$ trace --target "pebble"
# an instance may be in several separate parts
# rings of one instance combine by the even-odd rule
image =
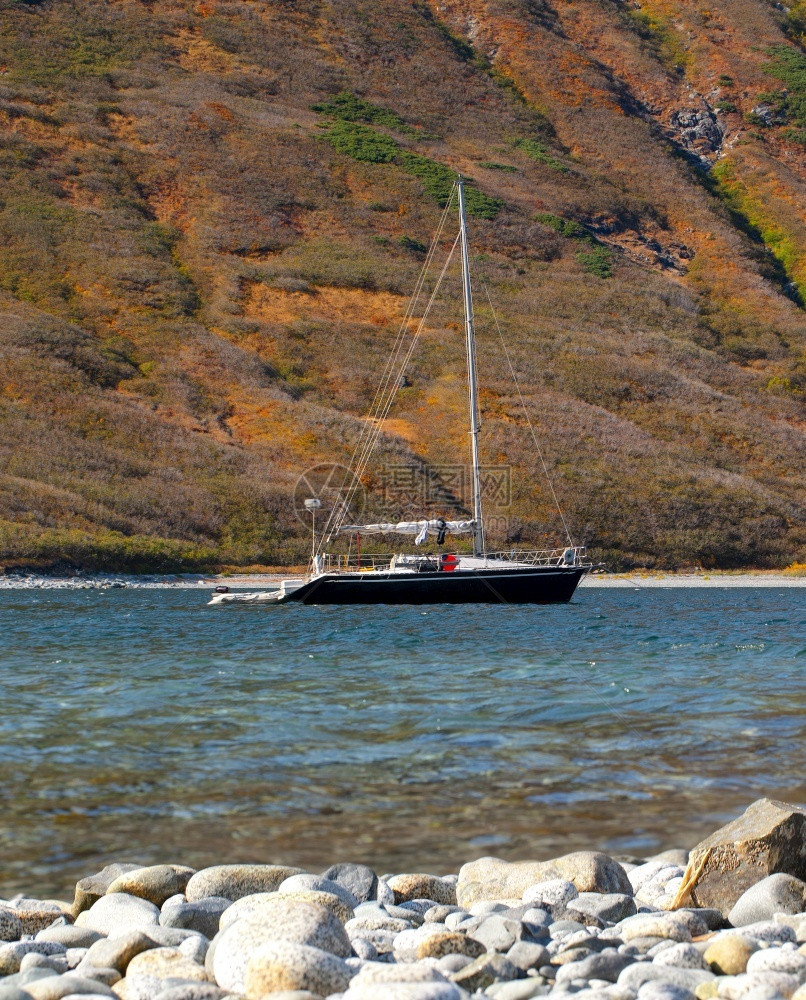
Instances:
[[[742,926],[741,934],[760,942],[767,942],[771,944],[797,943],[797,936],[794,928],[786,924],[769,921],[764,921]]]
[[[758,949],[759,945],[744,934],[736,933],[731,933],[716,939],[710,944],[703,956],[705,963],[710,966],[711,970],[720,975],[737,975],[745,972],[749,958]]]
[[[672,939],[676,941],[691,942],[691,934],[685,924],[669,915],[663,914],[638,914],[622,921],[614,927],[616,932],[627,942],[637,938],[647,938],[651,937]]]
[[[372,869],[364,865],[358,864],[343,863],[334,865],[322,872],[322,878],[338,884],[347,890],[360,904],[376,898],[378,886],[378,877]]]
[[[352,952],[350,942],[342,924],[325,908],[311,903],[280,900],[272,907],[261,911],[258,919],[255,915],[237,920],[224,930],[214,944],[212,962],[216,981],[219,985],[238,991],[244,988],[246,971],[253,954],[264,945],[287,943],[329,953],[340,958],[347,958]],[[281,988],[311,988],[298,984]]]
[[[87,948],[103,937],[100,933],[89,928],[72,925],[57,925],[39,931],[35,936],[35,940],[40,941],[53,942],[61,944],[68,948]]]
[[[584,918],[592,917],[603,922],[616,923],[637,913],[635,899],[630,895],[619,893],[606,894],[590,893],[580,893],[568,903],[567,910],[572,917],[578,913]]]
[[[787,1000],[792,997],[799,986],[797,978],[786,973],[767,971],[763,973],[747,973],[733,977],[725,977],[720,980],[718,987],[717,996],[726,1000],[739,1000],[747,995],[750,991],[760,988],[770,988]]]
[[[421,984],[403,983],[387,983],[383,991],[383,1000],[461,1000],[468,995],[455,986],[449,983],[425,983]],[[343,994],[343,1000],[379,1000],[379,995],[375,986],[351,985],[347,992]]]
[[[424,899],[440,904],[457,905],[456,885],[437,876],[419,873],[397,875],[389,879],[387,884],[394,893],[394,900],[397,904],[410,900],[419,900]]]
[[[653,958],[653,963],[657,965],[670,966],[681,968],[704,969],[705,965],[702,954],[693,944],[683,943],[675,943],[661,949]]]
[[[175,948],[157,948],[141,952],[130,961],[126,970],[126,1000],[152,1000],[153,996],[161,990],[166,981],[171,979],[197,981],[205,981],[207,977],[204,968]]]
[[[22,935],[22,924],[17,914],[11,908],[4,906],[0,906],[0,941],[14,941],[19,940]]]
[[[30,952],[23,956],[20,962],[19,971],[23,972],[30,968],[37,967],[50,969],[60,974],[68,971],[68,964],[66,955],[45,955],[35,952]]]
[[[493,953],[488,953],[480,957],[452,976],[454,982],[469,992],[485,989],[498,980],[510,980],[518,978],[520,974],[520,970],[504,956]]]
[[[143,932],[134,930],[111,938],[102,938],[91,945],[83,960],[88,966],[114,968],[123,973],[132,959],[142,952],[155,947],[154,941]]]
[[[189,902],[179,896],[176,901],[169,899],[164,903],[160,912],[159,920],[160,926],[197,931],[211,938],[217,933],[221,916],[227,909],[235,904],[225,897],[215,896],[201,899],[196,902]]]
[[[278,888],[278,892],[289,894],[308,891],[318,891],[328,893],[337,897],[353,912],[360,902],[353,894],[338,883],[320,876],[305,873],[292,876],[281,883]]]
[[[568,903],[577,898],[579,894],[575,885],[570,881],[559,879],[554,879],[535,884],[527,888],[522,895],[524,905],[533,906],[547,910],[551,913],[562,912]]]
[[[254,893],[275,891],[283,881],[293,875],[302,874],[302,870],[298,868],[276,865],[243,864],[245,865],[222,865],[210,867],[196,872],[188,882],[185,891],[188,902],[197,902],[202,899],[215,896],[224,897],[233,901]]]
[[[159,992],[153,1000],[222,1000],[230,995],[223,989],[214,984],[206,983],[181,984],[183,985],[172,986]],[[271,1000],[280,1000],[280,995],[276,994]],[[305,995],[295,999],[298,1000],[306,1000]],[[290,998],[286,994],[286,1000],[294,1000],[294,997]],[[312,994],[306,995],[313,998]]]
[[[416,958],[420,960],[427,958],[433,958],[438,959],[450,954],[463,955],[472,958],[478,958],[489,950],[481,943],[473,938],[459,932],[444,929],[436,933],[424,938],[417,947]]]
[[[98,980],[79,976],[73,973],[63,975],[51,975],[33,982],[28,982],[24,985],[32,1000],[62,1000],[72,994],[79,994],[101,995],[111,997],[115,996],[111,988]]]
[[[308,990],[318,996],[326,996],[346,990],[352,976],[352,970],[342,959],[327,951],[288,940],[274,940],[259,947],[248,958],[242,985],[237,988],[244,990],[248,998],[258,998],[283,990]],[[219,978],[219,984],[234,988],[231,984],[223,984]]]
[[[800,985],[806,982],[806,957],[793,948],[781,947],[783,948],[770,948],[754,952],[748,959],[746,972],[751,973],[766,971],[772,971],[789,973],[798,977]]]
[[[171,865],[157,865],[134,869],[118,876],[108,887],[107,894],[126,893],[142,898],[159,907],[170,897],[184,892],[190,878],[195,873],[194,869]]]
[[[678,968],[671,966],[664,966],[646,962],[636,962],[624,969],[617,980],[619,984],[637,990],[645,982],[652,980],[670,983],[693,991],[700,983],[714,979],[714,975],[709,971],[698,969]]]
[[[522,940],[514,943],[511,948],[507,951],[506,956],[516,967],[525,972],[531,969],[537,969],[549,961],[549,956],[545,947],[535,942]]]
[[[78,881],[76,885],[72,914],[75,917],[84,910],[88,909],[103,896],[115,879],[129,871],[144,867],[136,863],[122,862],[108,865],[99,872]]]
[[[591,955],[578,961],[560,966],[556,974],[556,983],[563,983],[578,979],[588,980],[596,978],[615,983],[624,970],[633,965],[633,959],[614,950]]]
[[[675,985],[671,983],[666,983],[655,980],[644,983],[639,989],[637,995],[638,1000],[694,1000],[695,996],[693,992],[680,986]]]
[[[481,944],[486,951],[506,952],[513,944],[524,936],[524,926],[521,921],[508,918],[500,914],[492,914],[483,918],[475,928],[467,932],[475,941]]]
[[[160,911],[154,904],[138,897],[121,893],[101,897],[77,917],[76,924],[109,936],[121,936],[131,931],[137,930],[146,931],[149,927],[158,926]]]
[[[27,953],[38,953],[44,955],[64,954],[66,950],[65,946],[55,942],[51,942],[27,940],[0,945],[0,976],[5,976],[19,972],[22,959]]]
[[[773,919],[774,914],[800,914],[806,910],[806,882],[787,874],[777,873],[769,876],[754,884],[741,895],[728,914],[728,921],[736,927]]]
[[[220,917],[219,928],[224,930],[237,920],[250,915],[256,919],[263,913],[272,911],[277,908],[281,909],[294,902],[311,904],[329,910],[340,922],[345,923],[352,917],[353,911],[338,898],[332,894],[311,890],[290,894],[274,893],[259,893],[244,897],[232,904]]]

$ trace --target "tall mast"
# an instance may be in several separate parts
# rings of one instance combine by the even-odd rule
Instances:
[[[470,280],[469,257],[465,209],[464,180],[461,174],[458,178],[458,198],[459,206],[462,264],[462,275],[466,336],[466,345],[468,373],[473,493],[473,506],[475,526],[474,533],[474,555],[481,556],[484,550],[484,540],[481,498],[481,483],[478,448],[479,424],[479,415],[477,397],[477,378],[475,352],[475,338],[472,294]]]

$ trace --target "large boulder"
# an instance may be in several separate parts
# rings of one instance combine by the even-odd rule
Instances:
[[[753,885],[772,874],[781,872],[806,881],[806,810],[780,801],[762,799],[753,803],[740,817],[716,831],[691,851],[682,886],[674,903],[675,907],[689,905],[718,908],[726,917],[741,896]]]
[[[633,895],[632,887],[625,871],[620,864],[605,854],[597,852],[576,852],[549,861],[541,862],[509,862],[493,857],[483,858],[465,865],[461,868],[456,889],[458,905],[466,909],[480,901],[521,900],[525,890],[538,883],[558,878],[573,883],[578,892],[619,893]]]

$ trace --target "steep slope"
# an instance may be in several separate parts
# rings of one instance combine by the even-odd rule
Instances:
[[[470,176],[474,271],[487,287],[570,528],[614,565],[782,565],[806,558],[806,378],[804,157],[797,10],[788,17],[763,0],[711,3],[707,12],[686,0],[649,0],[639,7],[614,0],[480,0],[286,3],[0,0],[0,308],[3,351],[0,538],[6,562],[68,560],[88,566],[148,567],[291,561],[304,557],[306,526],[294,513],[294,484],[311,465],[349,461],[434,229],[452,170]],[[456,469],[467,447],[461,330],[452,273],[430,319],[366,482],[370,511],[386,500],[411,516],[430,504],[388,490],[389,470],[411,465],[432,488],[445,470],[454,499],[464,494]],[[511,496],[489,496],[494,543],[548,542],[563,537],[484,292],[477,299],[485,458],[493,465],[512,464]]]

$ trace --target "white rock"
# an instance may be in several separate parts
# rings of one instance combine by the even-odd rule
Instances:
[[[564,907],[579,895],[577,888],[572,882],[561,879],[552,879],[530,886],[523,892],[522,899],[523,905],[544,908],[551,910]]]
[[[771,947],[757,952],[750,956],[747,965],[747,974],[770,971],[789,973],[797,977],[801,985],[806,981],[806,957],[793,948],[777,948]]]
[[[150,927],[158,926],[160,911],[154,904],[140,898],[124,893],[117,893],[101,897],[87,910],[79,914],[75,925],[89,928],[112,938],[118,937],[135,930],[147,932]]]

